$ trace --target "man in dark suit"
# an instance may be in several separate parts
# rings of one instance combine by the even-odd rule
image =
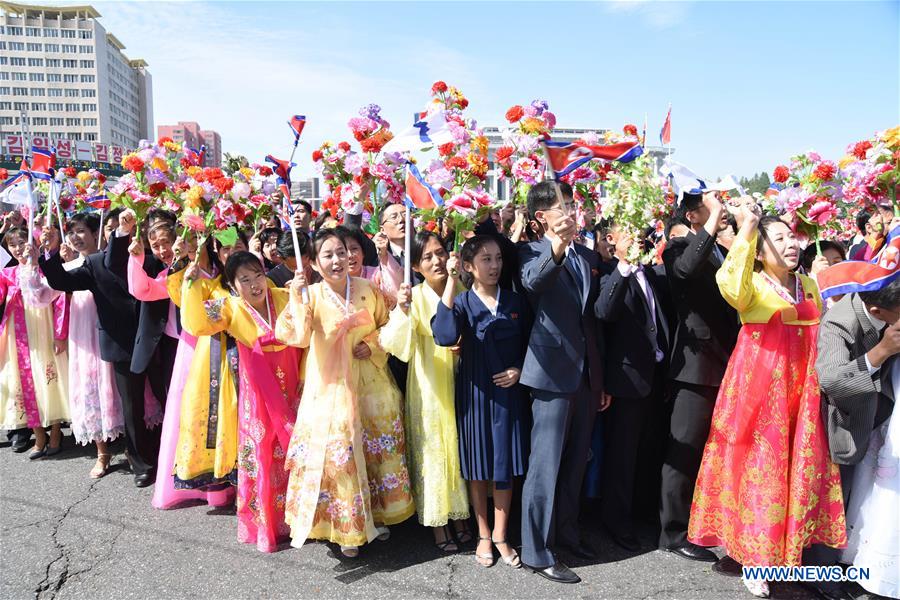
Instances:
[[[127,456],[135,477],[135,484],[142,488],[152,482],[151,471],[157,457],[153,452],[152,435],[144,426],[144,374],[136,375],[131,372],[132,355],[138,328],[139,303],[129,294],[127,280],[111,271],[106,264],[106,252],[97,252],[87,257],[82,265],[67,271],[64,267],[57,251],[50,256],[39,258],[39,265],[50,286],[54,289],[67,292],[90,290],[97,306],[100,350],[101,359],[113,364],[118,392],[122,400],[125,425],[125,436]],[[119,211],[112,211],[105,219],[106,224],[113,223],[117,228]]]
[[[824,409],[831,459],[840,466],[841,481],[845,507],[852,496],[855,467],[865,456],[873,432],[891,416],[895,400],[891,371],[900,367],[896,357],[900,352],[900,278],[880,290],[848,294],[835,303],[823,316],[819,330],[816,369],[825,401]],[[837,565],[842,551],[815,543],[803,553],[803,564],[829,566]],[[831,599],[853,598],[837,582],[820,582],[808,585],[822,598]]]
[[[668,353],[670,349],[668,296],[665,272],[662,267],[647,267],[629,262],[627,252],[641,242],[624,234],[618,226],[612,224],[607,235],[608,241],[614,245],[618,264],[612,272],[601,277],[599,296],[595,304],[595,313],[603,326],[605,399],[609,406],[604,422],[603,485],[602,521],[616,543],[627,550],[638,551],[640,545],[634,534],[633,520],[635,485],[640,448],[656,445],[647,442],[654,424],[659,423],[663,411],[662,400],[666,382]],[[655,457],[648,457],[658,473],[662,457],[658,449]]]
[[[544,239],[521,246],[520,251],[522,285],[536,314],[520,379],[521,383],[531,388],[533,422],[529,463],[522,499],[522,562],[533,571],[555,582],[575,583],[581,580],[553,554],[555,549],[562,549],[579,558],[593,558],[593,553],[581,543],[578,529],[579,499],[597,404],[594,394],[603,390],[601,341],[598,335],[593,309],[597,294],[599,260],[594,252],[572,243],[577,233],[571,187],[546,181],[537,184],[529,191],[527,201],[529,213],[544,230]]]
[[[694,488],[710,426],[718,389],[740,328],[737,312],[721,297],[715,277],[727,251],[716,243],[717,234],[728,226],[728,211],[714,193],[698,194],[685,193],[678,210],[691,229],[687,236],[671,239],[662,255],[677,315],[675,338],[668,377],[672,380],[672,409],[669,444],[662,471],[661,526],[660,547],[688,559],[712,562],[717,558],[712,552],[687,541],[686,535]]]

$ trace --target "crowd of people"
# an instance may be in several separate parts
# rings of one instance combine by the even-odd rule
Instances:
[[[610,221],[579,229],[571,188],[547,180],[531,187],[525,207],[506,206],[465,234],[459,249],[446,225],[414,232],[406,253],[405,206],[389,205],[379,213],[380,232],[368,235],[349,214],[342,222],[301,200],[293,211],[300,249],[278,218],[226,245],[213,236],[201,243],[179,229],[174,214],[154,209],[142,223],[127,209],[97,213],[76,213],[60,228],[55,219],[37,220],[32,237],[18,210],[4,215],[0,241],[13,259],[0,272],[0,428],[8,430],[13,450],[36,460],[60,453],[65,423],[78,444],[95,444],[98,458],[88,476],[102,478],[110,468],[110,444],[122,436],[136,487],[155,484],[152,506],[164,510],[200,500],[215,506],[236,505],[238,539],[266,552],[324,539],[352,559],[365,544],[390,538],[390,527],[416,515],[442,553],[473,547],[476,564],[526,568],[556,583],[581,581],[561,558],[596,559],[578,520],[596,518],[619,547],[637,552],[641,520],[657,527],[660,548],[685,559],[710,562],[723,575],[741,575],[741,566],[856,565],[870,569],[864,588],[898,598],[898,450],[900,426],[893,399],[900,380],[900,281],[822,302],[815,277],[847,256],[868,261],[898,223],[889,205],[860,216],[858,243],[851,249],[836,241],[801,242],[785,221],[763,214],[750,196],[723,202],[717,193],[684,194],[663,233],[636,240]],[[848,598],[839,582],[812,585],[822,598]],[[653,265],[629,262],[633,246],[655,247]],[[753,596],[769,597],[766,580],[743,578]]]

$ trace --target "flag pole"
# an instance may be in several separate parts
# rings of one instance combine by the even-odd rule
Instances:
[[[57,181],[54,179],[50,179],[51,203],[53,203],[54,191],[55,191],[55,206],[59,224],[61,243],[64,237],[64,230],[60,200],[61,192],[61,184],[59,190],[56,190]]]
[[[98,237],[97,247],[98,251],[102,249],[102,243],[104,236],[103,226],[104,214],[104,210],[101,206],[100,211],[99,236]]]
[[[28,235],[28,243],[30,247],[34,242],[34,200],[32,183],[31,178],[31,172],[28,172],[25,180],[26,188],[26,192],[28,196],[28,223],[27,227]]]
[[[556,195],[562,209],[564,201],[558,181],[550,159],[550,154],[544,139],[541,144],[546,160],[545,175],[547,171],[547,167],[549,167],[553,182]]]
[[[405,228],[404,251],[404,284],[411,284],[411,232],[412,228],[411,207],[407,205],[405,212]]]
[[[293,212],[291,209],[287,215],[292,238],[295,258],[297,262],[298,270],[303,271],[303,258],[300,249],[298,233],[293,218]],[[304,304],[309,304],[309,298],[307,289],[305,286],[302,291],[302,300]],[[289,196],[285,200],[290,206],[290,200]]]

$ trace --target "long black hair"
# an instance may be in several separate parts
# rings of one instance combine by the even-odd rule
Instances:
[[[345,248],[346,250],[346,244],[342,236],[340,231],[336,231],[337,228],[324,228],[326,229],[317,230],[313,239],[313,243],[314,253],[313,258],[316,259],[324,243],[329,239],[334,238],[338,239]]]
[[[499,244],[493,235],[480,234],[466,240],[460,251],[460,260],[463,266],[467,263],[473,263],[474,259],[483,248],[490,244],[494,244],[499,248]],[[470,289],[474,281],[474,277],[463,268],[460,276],[464,285]]]
[[[415,267],[418,267],[422,259],[424,252],[429,240],[435,240],[444,248],[444,242],[439,235],[431,231],[423,230],[418,232],[411,240],[410,249],[410,264]]]

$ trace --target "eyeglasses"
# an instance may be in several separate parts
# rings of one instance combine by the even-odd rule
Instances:
[[[550,211],[556,211],[562,213],[560,214],[569,215],[576,213],[576,205],[569,203],[557,206],[553,206],[545,210],[545,212]]]
[[[405,218],[405,211],[395,211],[384,217],[384,221],[397,222],[403,221]]]

